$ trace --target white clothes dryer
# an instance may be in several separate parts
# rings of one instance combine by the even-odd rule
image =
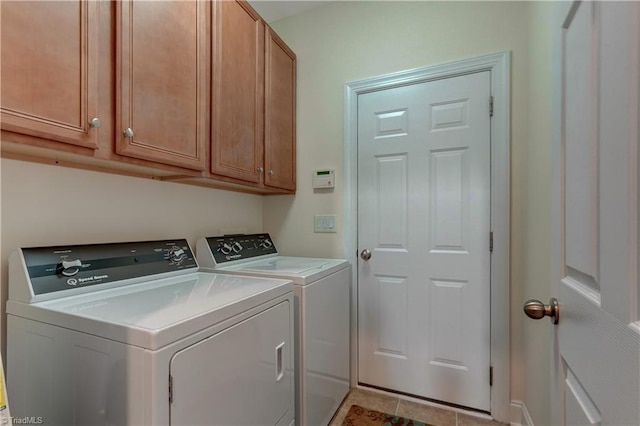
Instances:
[[[260,234],[212,237],[199,239],[197,243],[197,257],[202,268],[221,273],[288,279],[294,281],[296,397],[296,414],[297,424],[308,426],[327,425],[349,390],[350,384],[350,287],[351,277],[349,261],[344,260],[280,256],[268,233]]]
[[[7,377],[13,417],[38,418],[48,425],[290,425],[295,423],[293,345],[293,286],[291,281],[200,272],[187,240],[179,240],[33,248],[22,248],[11,254],[9,266]]]

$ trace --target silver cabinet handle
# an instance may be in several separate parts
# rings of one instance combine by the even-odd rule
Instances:
[[[134,133],[133,129],[129,128],[128,128],[124,130],[123,134],[127,137],[132,138],[134,137]]]
[[[360,256],[363,260],[368,261],[371,257],[372,254],[370,250],[368,249],[364,249],[360,254]]]
[[[257,170],[259,173],[263,173],[264,172],[264,168],[262,167],[258,167]]]
[[[101,126],[101,122],[99,118],[95,117],[89,121],[89,123],[90,127],[95,128],[100,128]]]
[[[555,298],[551,298],[549,305],[544,305],[541,301],[533,299],[528,300],[524,305],[523,310],[527,316],[533,319],[541,319],[545,317],[545,316],[549,316],[553,324],[558,324],[559,320],[559,306],[558,302]]]
[[[267,172],[269,176],[273,176],[274,175],[274,171],[272,170],[270,170]]]

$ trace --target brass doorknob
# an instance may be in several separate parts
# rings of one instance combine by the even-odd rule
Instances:
[[[533,299],[528,300],[524,305],[523,310],[527,316],[533,319],[540,319],[548,315],[553,323],[554,324],[558,324],[559,320],[559,305],[557,299],[551,297],[549,305],[544,305],[541,301]]]

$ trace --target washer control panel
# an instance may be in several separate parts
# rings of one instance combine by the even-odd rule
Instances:
[[[206,238],[207,244],[215,260],[215,264],[223,264],[232,261],[254,258],[254,257],[273,254],[277,254],[277,251],[268,233],[263,233],[259,234],[222,236]]]
[[[123,280],[148,276],[199,267],[189,245],[185,239],[156,241],[66,246],[27,248],[21,249],[34,296],[38,295]]]

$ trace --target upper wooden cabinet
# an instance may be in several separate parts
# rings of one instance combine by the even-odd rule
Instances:
[[[229,177],[257,184],[261,182],[264,165],[263,161],[264,101],[264,25],[260,17],[245,1],[219,1],[214,4],[213,19],[212,101],[211,162],[211,173]]]
[[[296,56],[245,0],[181,1],[120,0],[116,1],[68,0],[64,1],[0,1],[1,61],[0,125],[3,157],[100,170],[262,194],[293,193],[296,188]]]
[[[91,1],[38,1],[2,1],[0,5],[1,11],[1,109],[0,122],[3,130],[64,142],[82,147],[97,148],[98,128],[101,124],[98,109],[97,61],[98,57],[98,4]]]
[[[295,130],[296,56],[244,0],[215,2],[213,18],[213,36],[211,172],[216,175],[237,179],[259,186],[290,192],[295,190]]]
[[[270,27],[266,26],[265,37],[266,41],[265,56],[265,124],[265,185],[292,191],[296,190],[296,55],[273,31]]]
[[[206,166],[206,155],[209,136],[208,82],[209,50],[209,1],[141,1],[123,0],[116,3],[117,42],[116,95],[116,150],[118,154],[196,170],[204,170]]]

